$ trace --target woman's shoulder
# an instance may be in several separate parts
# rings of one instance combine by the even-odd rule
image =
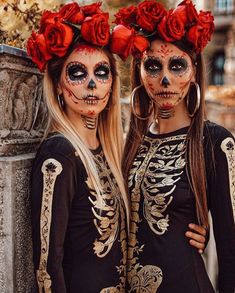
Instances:
[[[75,150],[72,144],[63,134],[57,132],[55,133],[50,133],[42,142],[38,151],[41,155],[47,155],[52,154],[60,156],[68,157],[72,157],[75,156]]]
[[[205,139],[209,139],[213,144],[220,144],[225,140],[227,139],[235,141],[233,135],[229,130],[222,126],[216,123],[212,122],[208,120],[208,121],[205,122],[204,129],[204,137]]]

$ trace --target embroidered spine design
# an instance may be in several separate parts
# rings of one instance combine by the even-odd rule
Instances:
[[[122,203],[121,208],[121,225],[120,238],[121,248],[123,256],[122,260],[120,262],[120,266],[116,267],[118,272],[120,276],[120,283],[115,287],[111,287],[105,288],[100,291],[100,293],[124,293],[126,292],[125,288],[126,282],[126,274],[127,254],[127,237],[126,228],[127,230],[126,224],[126,220],[124,207],[124,203]]]
[[[57,176],[62,172],[62,167],[61,163],[54,159],[47,159],[43,164],[41,170],[43,174],[43,189],[41,210],[40,221],[40,228],[41,250],[40,261],[39,265],[39,269],[37,272],[37,280],[39,289],[39,293],[45,292],[46,293],[51,293],[51,278],[47,271],[47,263],[49,251],[49,243],[50,229],[52,213],[52,207],[54,188]]]
[[[234,219],[235,222],[235,146],[234,139],[229,137],[225,139],[224,139],[222,143],[221,144],[221,148],[222,150],[225,154],[227,159],[228,167],[229,180],[230,188],[230,193],[232,206]]]
[[[120,262],[120,265],[116,267],[120,277],[120,283],[115,287],[110,287],[102,289],[100,293],[125,293],[126,273],[127,251],[126,219],[124,205],[117,183],[105,159],[103,152],[101,152],[95,156],[95,160],[97,167],[102,189],[102,199],[99,199],[96,193],[92,187],[89,177],[86,182],[90,190],[91,195],[89,199],[92,204],[92,210],[94,217],[94,224],[100,235],[94,242],[94,253],[101,258],[105,257],[109,252],[118,236],[120,234],[120,244],[123,257]]]
[[[130,285],[130,292],[156,292],[161,284],[164,277],[162,270],[158,266],[150,265],[143,266],[138,262],[139,256],[145,249],[145,244],[141,245],[138,241],[136,233],[140,220],[139,214],[141,197],[141,192],[144,198],[143,207],[143,214],[150,228],[155,234],[160,235],[164,234],[167,230],[169,225],[169,216],[167,213],[167,209],[173,199],[172,194],[176,186],[176,182],[179,180],[185,166],[185,143],[186,135],[180,135],[162,139],[152,139],[146,136],[144,144],[140,148],[136,159],[130,172],[129,179],[129,189],[131,189],[131,218],[129,242],[128,253],[128,281]]]
[[[108,166],[106,161],[104,161],[104,156],[102,152],[95,156],[95,161],[97,166],[102,188],[102,204],[96,193],[90,184],[90,180],[88,178],[87,182],[91,195],[89,199],[92,204],[92,211],[94,216],[94,224],[100,235],[100,237],[94,241],[94,251],[97,256],[101,258],[107,255],[111,248],[118,235],[119,227],[120,205],[120,192],[116,183],[111,175],[111,171]]]

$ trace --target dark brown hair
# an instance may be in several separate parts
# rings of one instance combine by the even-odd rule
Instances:
[[[186,47],[177,43],[175,45],[188,54],[191,58],[196,67],[196,82],[200,85],[201,99],[200,107],[192,119],[187,135],[186,158],[187,166],[186,164],[186,169],[191,189],[194,195],[195,195],[198,220],[201,225],[208,227],[208,212],[206,190],[206,176],[203,141],[203,135],[205,116],[205,83],[204,62],[201,54],[197,55]],[[131,114],[129,131],[127,135],[124,151],[124,158],[122,166],[124,177],[128,181],[128,175],[131,168],[139,146],[147,131],[149,122],[148,120],[140,120],[133,114]],[[141,116],[146,117],[149,112],[149,106],[146,102],[149,98],[144,88],[142,88],[136,92],[136,97],[139,102],[139,110]],[[131,74],[132,84],[132,89],[141,84],[140,77],[140,68],[138,59],[133,59],[132,62]]]

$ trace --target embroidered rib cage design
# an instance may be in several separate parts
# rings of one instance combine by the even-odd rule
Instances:
[[[141,183],[141,190],[144,196],[144,216],[148,222],[149,226],[154,233],[161,235],[167,231],[169,224],[169,216],[166,212],[168,207],[173,199],[172,194],[176,186],[176,182],[180,180],[180,176],[183,172],[183,168],[185,167],[185,160],[184,156],[185,152],[185,141],[175,142],[171,145],[165,144],[168,140],[161,140],[161,141],[158,147],[158,153],[155,155],[156,149],[152,147],[149,149],[150,155],[149,159],[153,158],[155,162],[147,162],[145,170],[145,174]],[[151,138],[145,141],[151,145]]]
[[[128,251],[128,281],[130,285],[130,292],[156,292],[164,277],[161,268],[153,265],[147,265],[143,266],[138,262],[139,256],[144,250],[145,244],[139,243],[136,234],[140,221],[139,214],[141,195],[143,195],[143,214],[150,228],[155,234],[160,235],[164,234],[168,229],[170,219],[167,213],[167,209],[173,199],[172,194],[176,186],[177,181],[180,180],[185,164],[186,135],[179,135],[161,139],[153,139],[147,136],[138,151],[138,155],[134,161],[129,176],[128,185],[131,192],[131,216],[130,233]]]
[[[104,288],[100,293],[108,293],[125,292],[126,271],[127,249],[126,221],[124,204],[116,181],[105,159],[102,150],[99,154],[95,155],[95,161],[97,166],[102,188],[102,200],[98,198],[98,197],[88,177],[87,183],[91,194],[89,199],[93,206],[92,210],[94,217],[94,225],[101,236],[94,241],[94,253],[101,258],[106,256],[109,252],[118,236],[120,234],[120,241],[123,258],[121,259],[120,264],[116,269],[120,276],[120,282],[118,286],[114,287]]]
[[[47,265],[49,250],[49,242],[51,222],[52,212],[52,204],[53,200],[54,188],[57,176],[61,173],[63,169],[61,163],[54,159],[47,159],[43,164],[41,170],[43,174],[43,189],[41,209],[40,222],[40,230],[41,250],[39,268],[37,272],[37,280],[39,289],[39,293],[45,292],[46,293],[51,293],[51,278],[47,271]]]
[[[228,167],[229,180],[230,190],[231,202],[232,204],[234,221],[235,223],[235,143],[233,138],[227,137],[229,138],[224,139],[222,143],[221,144],[221,148],[222,150],[225,154],[227,159]]]

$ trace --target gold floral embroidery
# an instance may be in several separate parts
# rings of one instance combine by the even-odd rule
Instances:
[[[156,146],[156,140],[152,140],[151,138],[146,138],[145,141],[149,144],[148,154],[141,165],[139,169],[135,170],[135,174],[141,178],[141,181],[138,188],[140,188],[144,196],[144,216],[148,222],[149,226],[153,232],[159,235],[163,234],[168,230],[169,222],[169,215],[166,214],[167,208],[173,200],[172,194],[176,186],[176,182],[180,180],[180,176],[183,172],[183,168],[185,167],[185,160],[184,156],[185,152],[185,140],[186,136],[182,134],[181,138],[177,136],[165,139],[157,140],[158,144]],[[164,143],[174,139],[177,141],[170,145]],[[150,162],[152,158],[154,158],[154,162]],[[156,155],[156,148],[158,149],[158,153]],[[179,139],[184,140],[179,143]],[[141,149],[139,153],[143,153]]]
[[[101,153],[97,155],[96,154],[95,159],[97,166],[103,191],[102,196],[102,203],[97,196],[96,192],[92,189],[89,179],[87,183],[90,189],[91,196],[89,196],[89,199],[92,204],[92,211],[94,215],[94,223],[97,230],[101,236],[95,240],[94,245],[94,250],[95,254],[99,257],[103,257],[108,254],[112,246],[118,235],[119,229],[120,204],[121,198],[119,189],[112,175],[111,171],[104,159],[103,153]]]
[[[39,268],[37,271],[37,280],[39,289],[39,293],[45,292],[46,293],[51,293],[51,278],[47,271],[47,263],[49,251],[49,241],[50,229],[52,213],[52,206],[54,187],[56,180],[57,176],[62,172],[62,167],[61,163],[54,159],[47,159],[43,164],[41,170],[43,174],[43,188],[41,209],[40,222],[40,228],[41,250]]]
[[[153,265],[148,265],[142,266],[138,261],[138,255],[142,253],[145,248],[145,244],[139,243],[136,234],[140,222],[139,213],[141,194],[142,192],[144,199],[143,205],[144,211],[144,216],[148,223],[150,228],[155,234],[160,235],[164,234],[168,228],[170,219],[167,213],[167,209],[173,199],[172,194],[176,186],[176,182],[181,178],[185,164],[185,147],[186,135],[179,135],[163,139],[153,139],[149,137],[145,137],[144,144],[138,149],[138,155],[135,160],[132,168],[130,172],[128,185],[131,191],[131,219],[128,252],[128,261],[127,275],[130,288],[130,292],[137,292],[141,293],[146,292],[156,292],[164,277],[161,268]]]
[[[224,139],[222,143],[221,144],[221,148],[225,154],[227,159],[228,165],[229,180],[230,186],[230,191],[231,201],[233,210],[234,222],[235,220],[235,146],[234,139],[229,137],[225,139]]]
[[[111,171],[105,159],[102,150],[99,154],[95,155],[95,161],[97,166],[102,188],[103,191],[102,196],[102,200],[98,198],[96,193],[93,189],[89,178],[86,182],[90,190],[91,195],[89,199],[92,204],[92,210],[94,217],[94,225],[101,236],[94,241],[94,253],[101,258],[106,256],[109,252],[118,236],[120,234],[120,243],[123,256],[117,269],[120,276],[120,283],[115,287],[111,287],[102,289],[101,293],[117,293],[115,292],[123,293],[125,292],[126,272],[127,246],[126,221],[124,206],[117,183],[111,172]]]
[[[139,270],[136,275],[133,276],[131,283],[131,289],[133,292],[140,293],[151,293],[156,292],[160,285],[162,281],[162,272],[160,268],[152,265],[146,265]]]

